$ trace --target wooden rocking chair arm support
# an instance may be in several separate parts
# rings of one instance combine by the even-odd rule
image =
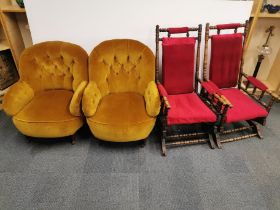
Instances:
[[[234,107],[233,106],[231,103],[224,95],[214,94],[214,97],[225,106],[228,106],[230,108]]]
[[[270,89],[269,91],[267,88],[266,93],[270,95],[271,98],[270,99],[268,103],[266,108],[268,112],[269,112],[272,107],[274,103],[274,102],[278,102],[279,104],[280,100],[280,96],[278,96],[270,91]]]
[[[246,77],[244,78],[248,79],[248,75],[246,73],[242,72],[240,72],[241,76]]]
[[[249,77],[246,73],[242,72],[241,71],[241,75],[245,77],[247,79],[248,83],[249,83],[255,87],[263,91],[264,91],[268,90],[267,86],[259,80],[257,78]]]
[[[171,108],[170,104],[167,98],[168,94],[163,85],[158,81],[157,80],[157,85],[159,92],[160,95],[162,99],[162,103],[164,107],[164,108],[169,109]]]
[[[269,111],[270,110],[272,106],[275,101],[278,102],[280,101],[280,97],[273,93],[268,89],[264,90],[253,84],[248,80],[248,76],[247,74],[242,72],[241,75],[245,77],[247,79],[248,83],[252,84],[254,87],[253,93],[251,93],[246,89],[241,87],[241,89],[247,93],[250,96],[263,106]],[[261,100],[263,96],[265,93],[271,97],[270,102],[269,100],[268,104],[262,101]],[[256,87],[262,91],[260,97],[258,97],[255,95],[254,95]]]
[[[217,99],[223,106],[227,106],[231,108],[233,106],[229,100],[223,95],[222,95],[215,93],[213,94],[209,93],[209,92],[206,88],[202,87],[209,95],[213,95],[213,97]],[[198,81],[201,85],[202,84],[202,80],[200,79],[198,79]],[[213,100],[211,100],[211,103],[213,103]],[[208,82],[207,80],[206,82]]]
[[[169,102],[166,96],[163,96],[162,98],[164,107],[169,110],[171,107]]]

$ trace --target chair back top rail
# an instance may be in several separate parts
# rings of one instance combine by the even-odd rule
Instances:
[[[246,27],[246,23],[231,23],[229,24],[221,24],[210,26],[209,27],[210,31],[212,29],[217,29],[217,34],[221,34],[220,33],[221,30],[225,30],[234,29],[234,33],[237,33],[238,28],[244,28]]]
[[[189,32],[192,31],[198,31],[199,29],[199,27],[178,27],[174,28],[159,28],[159,32],[167,32],[168,37],[171,37],[172,34],[180,34],[185,33],[188,38],[189,36]],[[162,38],[158,38],[160,39],[161,42],[162,40]],[[196,36],[195,38],[197,38]]]

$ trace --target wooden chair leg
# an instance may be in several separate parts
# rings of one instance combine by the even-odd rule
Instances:
[[[26,140],[27,138],[28,143],[31,143],[31,138],[30,137],[25,135]]]
[[[221,125],[218,131],[222,133],[223,131],[224,133],[224,127],[225,126]]]
[[[219,131],[218,133],[215,129],[214,133],[215,131],[215,136],[217,147],[220,149],[222,149],[222,145],[220,141],[220,136]]]
[[[162,142],[161,141],[162,145],[162,155],[164,156],[168,155],[165,153],[167,153],[166,144],[166,131],[163,131],[162,140],[161,138]]]
[[[208,135],[210,148],[213,149],[215,149],[215,145],[213,139],[213,135],[215,135],[215,133],[211,134],[209,133]]]
[[[252,126],[252,128],[253,132],[257,134],[257,136],[261,139],[263,139],[263,134],[262,136],[261,130],[259,126],[260,125],[258,125],[252,121],[247,121],[250,126]]]
[[[147,137],[146,139],[141,140],[141,146],[142,148],[145,147],[147,141]]]
[[[72,135],[71,138],[71,143],[72,145],[76,144],[76,133]]]

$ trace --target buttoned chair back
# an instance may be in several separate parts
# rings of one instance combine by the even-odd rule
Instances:
[[[89,80],[95,82],[100,90],[102,97],[110,93],[131,92],[136,92],[143,95],[146,88],[149,82],[155,80],[155,60],[152,51],[145,45],[135,40],[123,39],[117,39],[105,41],[96,46],[90,55],[89,60]]]
[[[88,80],[87,66],[87,62],[88,56],[86,51],[79,46],[74,44],[60,41],[49,41],[47,42],[39,43],[25,50],[22,54],[20,60],[19,68],[20,80],[24,81],[29,84],[32,89],[36,92],[45,90],[60,89],[71,90],[75,91],[77,87],[81,81]]]

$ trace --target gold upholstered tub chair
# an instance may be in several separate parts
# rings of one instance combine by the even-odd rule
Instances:
[[[160,109],[160,100],[158,91],[155,82],[155,58],[151,50],[146,46],[138,41],[126,39],[116,39],[102,42],[94,48],[89,57],[89,83],[84,92],[82,104],[83,112],[87,118],[87,122],[94,136],[101,140],[119,142],[124,142],[144,140],[148,137],[153,128]]]
[[[13,123],[20,132],[26,136],[44,138],[53,138],[70,136],[74,136],[77,130],[82,126],[84,122],[81,114],[80,107],[83,91],[87,84],[88,79],[87,66],[88,55],[82,48],[76,45],[69,43],[57,41],[50,41],[37,44],[25,50],[20,57],[19,70],[20,80],[11,87],[5,96],[3,106],[5,112],[9,115],[13,116]]]

